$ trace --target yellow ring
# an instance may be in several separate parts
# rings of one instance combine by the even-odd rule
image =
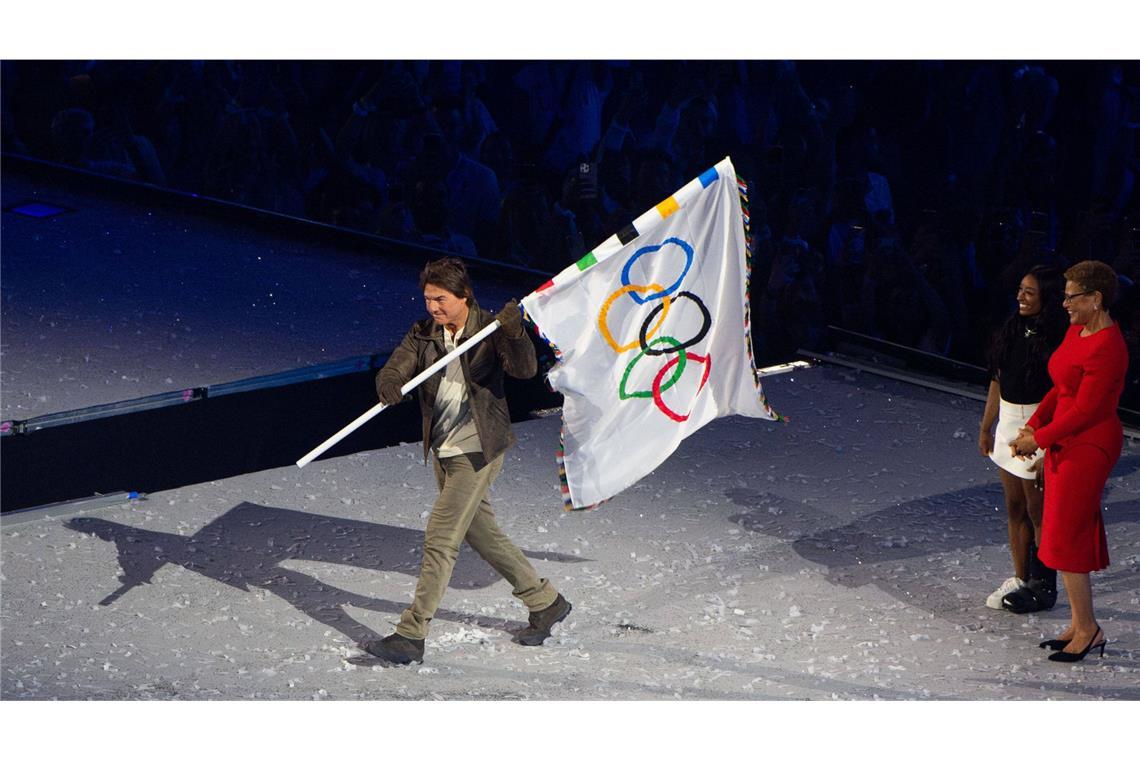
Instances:
[[[647,285],[627,285],[611,294],[600,309],[598,320],[598,328],[603,338],[616,353],[621,353],[641,346],[639,338],[625,345],[619,345],[613,337],[607,325],[608,311],[615,300],[630,292],[636,292],[643,295],[649,292],[661,292],[665,290],[664,286],[655,283]],[[646,335],[647,339],[652,337],[660,328],[669,311],[670,305],[670,298],[666,294],[662,299],[662,310],[659,318],[656,323]]]

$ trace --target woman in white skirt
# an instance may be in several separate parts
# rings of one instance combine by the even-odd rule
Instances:
[[[978,441],[980,452],[998,465],[1007,507],[1008,534],[1014,574],[1003,582],[985,601],[988,607],[1022,613],[1050,609],[1056,601],[1056,572],[1042,565],[1035,554],[1040,536],[1044,497],[1040,477],[1043,451],[1028,459],[1017,459],[1012,455],[1010,445],[1052,385],[1047,372],[1047,360],[1063,339],[1069,322],[1062,305],[1064,281],[1059,270],[1038,265],[1022,278],[1017,294],[1018,311],[1008,318],[995,337],[990,356],[990,383]]]

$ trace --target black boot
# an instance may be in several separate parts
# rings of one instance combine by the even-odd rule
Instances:
[[[391,663],[405,665],[414,662],[423,662],[424,640],[407,638],[397,633],[394,633],[378,641],[372,641],[365,645],[364,649],[370,654]]]
[[[1041,572],[1039,597],[1042,603],[1042,610],[1052,609],[1056,602],[1058,593],[1057,588],[1057,570],[1049,568],[1039,561],[1038,566]]]
[[[559,593],[555,601],[545,609],[529,613],[528,627],[517,634],[514,641],[525,646],[540,646],[551,634],[551,630],[554,625],[564,619],[570,612],[573,606]]]
[[[1003,597],[1002,604],[1004,609],[1020,614],[1049,610],[1054,606],[1057,598],[1056,571],[1047,567],[1038,559],[1035,544],[1030,544],[1029,578],[1023,587]]]

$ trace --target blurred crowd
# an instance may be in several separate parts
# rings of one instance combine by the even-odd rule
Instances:
[[[827,324],[982,365],[989,333],[1009,312],[1019,280],[1033,265],[1100,259],[1122,275],[1125,296],[1116,310],[1140,364],[1140,299],[1130,286],[1140,272],[1136,129],[1140,121],[1140,66],[1137,62],[835,61],[485,61],[443,62],[346,61],[3,61],[3,150],[395,238],[444,251],[556,272],[728,154],[750,186],[754,255],[752,292],[757,356],[772,361],[818,345]]]

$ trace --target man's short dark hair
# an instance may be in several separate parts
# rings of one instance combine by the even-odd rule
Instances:
[[[465,298],[470,306],[473,295],[472,285],[465,264],[461,259],[454,257],[449,257],[429,262],[422,271],[420,277],[420,287],[422,291],[429,284],[446,290],[458,298]]]

